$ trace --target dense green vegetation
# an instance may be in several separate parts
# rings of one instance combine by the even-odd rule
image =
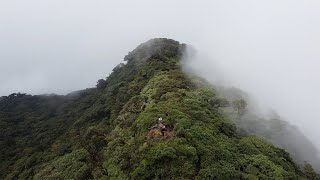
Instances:
[[[139,46],[125,57],[126,63],[117,66],[106,80],[102,79],[98,81],[97,88],[88,89],[63,96],[52,95],[42,96],[34,96],[22,94],[14,94],[0,99],[0,179],[315,179],[319,177],[308,163],[304,169],[298,167],[287,152],[255,136],[248,136],[238,132],[233,122],[226,115],[224,107],[234,106],[238,115],[241,116],[246,103],[241,100],[231,103],[217,95],[215,89],[206,84],[204,80],[193,76],[187,75],[181,71],[181,57],[186,45],[167,39],[153,39]],[[163,117],[163,121],[167,128],[164,136],[150,136],[149,130],[157,121],[157,117]]]
[[[228,117],[233,120],[233,121],[237,126],[238,131],[240,134],[255,135],[262,137],[277,146],[285,149],[289,152],[291,157],[295,160],[295,162],[302,166],[307,162],[311,164],[316,169],[320,170],[320,159],[317,155],[318,153],[317,149],[308,138],[306,138],[302,132],[296,127],[281,119],[281,118],[277,113],[273,112],[268,113],[268,115],[261,115],[257,109],[254,109],[255,105],[245,93],[238,89],[234,88],[218,87],[219,95],[228,99],[228,102],[232,102],[232,106],[226,106],[223,110]],[[249,106],[246,101],[250,102]]]

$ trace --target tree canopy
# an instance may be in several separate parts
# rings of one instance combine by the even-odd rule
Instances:
[[[303,170],[293,161],[287,152],[258,137],[239,134],[235,125],[225,113],[223,108],[229,107],[231,103],[227,100],[217,95],[216,90],[201,79],[184,73],[181,69],[181,58],[186,45],[173,40],[165,39],[153,39],[139,46],[125,57],[127,63],[117,66],[107,79],[98,80],[97,88],[87,89],[64,96],[52,95],[46,96],[16,95],[0,98],[0,179],[307,179],[319,177],[309,164]],[[167,129],[164,136],[155,135],[151,136],[150,132],[159,117],[163,117],[163,122]],[[240,101],[234,104],[238,112],[246,109],[246,103]]]

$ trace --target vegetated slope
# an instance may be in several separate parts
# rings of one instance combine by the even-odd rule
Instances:
[[[283,148],[287,150],[297,163],[302,164],[306,162],[310,163],[315,169],[320,170],[320,160],[318,156],[317,157],[318,152],[316,148],[309,139],[304,136],[298,128],[276,117],[270,118],[271,119],[259,118],[253,114],[249,113],[239,119],[239,120],[236,124],[238,128],[245,129],[248,134],[252,134],[256,135],[260,137],[264,137],[277,146]]]
[[[223,109],[224,111],[233,121],[236,125],[239,132],[251,135],[256,135],[264,138],[271,142],[277,146],[283,148],[290,153],[291,157],[300,165],[302,165],[306,162],[310,163],[315,169],[320,170],[320,158],[317,156],[318,154],[317,148],[312,143],[298,128],[283,120],[281,118],[276,112],[271,112],[267,115],[261,115],[250,98],[247,94],[236,88],[218,87],[219,95],[223,97],[227,98],[231,105]],[[236,102],[243,99],[246,105],[239,110]]]
[[[64,96],[35,96],[16,94],[1,98],[0,103],[1,152],[0,161],[0,179],[7,179],[171,179],[311,179],[317,176],[311,166],[307,165],[304,172],[293,162],[288,153],[257,137],[240,135],[237,131],[235,125],[226,117],[222,108],[227,104],[225,99],[218,98],[214,89],[201,79],[187,75],[181,71],[181,57],[186,45],[173,40],[165,39],[153,39],[139,46],[125,57],[127,63],[118,65],[106,80],[99,80],[96,88],[84,90]],[[168,129],[162,137],[153,127],[157,122],[158,117],[163,117],[163,122]]]

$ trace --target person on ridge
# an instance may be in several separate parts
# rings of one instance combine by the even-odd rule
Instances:
[[[162,136],[164,136],[164,131],[166,131],[166,127],[164,126],[162,122],[159,123],[159,128],[161,132]]]

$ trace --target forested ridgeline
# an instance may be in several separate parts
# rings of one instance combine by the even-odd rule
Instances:
[[[306,164],[304,168],[299,167],[285,150],[279,148],[260,138],[239,132],[230,117],[226,113],[236,114],[239,118],[245,104],[244,100],[239,99],[232,102],[220,96],[213,87],[200,78],[184,73],[181,69],[181,58],[187,46],[176,41],[168,39],[153,39],[140,45],[125,57],[126,62],[115,67],[109,77],[99,80],[96,88],[86,89],[63,96],[55,95],[43,95],[33,96],[19,93],[0,98],[0,179],[315,179],[319,178],[310,165]],[[160,122],[166,128],[159,128]],[[159,122],[159,116],[163,119]]]

